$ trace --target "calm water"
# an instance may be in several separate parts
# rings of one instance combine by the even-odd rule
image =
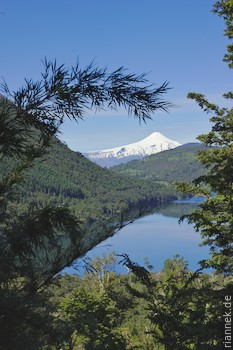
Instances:
[[[153,266],[155,271],[162,270],[164,259],[173,258],[174,254],[179,254],[189,261],[189,267],[193,270],[198,269],[198,261],[208,258],[209,247],[199,247],[201,241],[200,234],[194,230],[193,226],[187,224],[187,222],[177,223],[180,216],[191,211],[197,206],[199,199],[194,199],[187,201],[178,201],[165,207],[157,208],[155,213],[142,218],[135,221],[131,224],[121,230],[113,236],[100,244],[86,255],[90,257],[101,256],[103,253],[108,254],[114,251],[118,254],[127,253],[132,260],[142,265],[146,256]],[[117,267],[117,272],[126,272],[123,267]],[[70,268],[65,271],[71,273],[75,271]]]

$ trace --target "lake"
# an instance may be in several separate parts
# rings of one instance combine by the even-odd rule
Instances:
[[[209,248],[199,246],[201,241],[200,234],[194,230],[193,226],[184,221],[180,225],[178,222],[180,216],[195,209],[202,200],[201,198],[194,198],[190,200],[177,201],[165,206],[156,208],[153,213],[137,220],[122,229],[112,237],[109,238],[97,246],[86,255],[89,257],[101,256],[103,253],[108,254],[114,251],[118,254],[127,253],[132,261],[142,264],[146,256],[153,266],[155,271],[161,270],[163,266],[164,260],[175,257],[174,255],[179,254],[188,260],[190,269],[194,271],[199,267],[198,261],[208,258]],[[121,273],[126,272],[125,267],[117,266],[117,272]],[[76,270],[69,268],[64,272],[72,273]],[[79,264],[79,260],[76,262]]]

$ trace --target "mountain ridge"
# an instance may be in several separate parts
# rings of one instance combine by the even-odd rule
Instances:
[[[97,164],[101,166],[109,167],[130,161],[136,159],[141,159],[152,154],[155,154],[165,150],[172,149],[182,145],[176,141],[170,139],[165,136],[159,132],[154,132],[142,140],[133,143],[108,149],[101,150],[82,153],[86,158]]]
[[[195,143],[187,143],[189,144],[182,145],[173,149],[148,156],[140,160],[135,160],[126,164],[122,164],[111,168],[111,170],[119,174],[131,177],[141,178],[153,181],[164,181],[171,183],[174,181],[183,181],[192,182],[193,179],[205,174],[206,171],[201,163],[197,159],[197,153],[207,148],[201,144]]]
[[[75,152],[69,149],[66,145],[56,138],[54,138],[48,151],[42,159],[35,161],[34,166],[28,169],[25,179],[19,186],[19,198],[16,198],[16,202],[23,208],[27,206],[42,205],[49,203],[56,205],[67,205],[72,208],[74,213],[83,220],[97,220],[109,218],[127,209],[131,210],[145,208],[152,205],[154,206],[173,199],[176,195],[173,189],[169,186],[155,183],[151,184],[144,181],[127,178],[119,174],[114,174],[111,170],[103,168],[85,158],[80,152]],[[11,158],[7,158],[0,165],[0,178],[4,179],[9,173],[13,169],[20,163],[19,159]]]

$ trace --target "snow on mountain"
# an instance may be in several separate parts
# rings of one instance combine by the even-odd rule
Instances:
[[[160,152],[166,150],[172,149],[181,145],[181,144],[166,137],[159,132],[154,132],[144,139],[135,143],[130,144],[114,148],[84,153],[83,155],[90,160],[102,166],[109,167],[123,163],[125,163],[131,160],[144,158],[146,156]]]

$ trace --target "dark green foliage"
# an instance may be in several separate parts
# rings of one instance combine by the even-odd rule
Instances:
[[[189,222],[194,223],[196,229],[201,232],[203,239],[203,244],[209,245],[211,253],[211,258],[203,263],[204,266],[211,266],[220,272],[232,274],[233,268],[233,188],[233,108],[222,108],[213,103],[209,102],[204,95],[196,93],[189,93],[188,97],[195,100],[198,104],[205,112],[213,114],[210,120],[212,123],[212,129],[209,133],[201,135],[197,138],[205,145],[218,147],[202,151],[198,157],[200,161],[207,170],[206,174],[195,179],[194,186],[182,183],[177,187],[182,191],[195,194],[200,193],[206,194],[207,198],[205,202],[201,204],[199,209],[187,216]],[[233,15],[233,4],[231,0],[217,1],[214,7],[214,11],[224,18],[227,27],[225,32],[229,39],[233,39],[233,29],[232,25]],[[227,46],[228,52],[225,58],[231,69],[233,60],[232,51],[232,45]],[[223,96],[231,101],[233,97],[233,92],[229,92]]]
[[[114,266],[116,263],[116,258],[114,254],[97,258],[93,261],[89,261],[88,273],[81,279],[76,276],[59,276],[55,279],[55,283],[49,287],[48,291],[51,295],[50,300],[53,306],[57,308],[58,323],[54,330],[54,332],[59,324],[63,330],[58,338],[58,346],[62,347],[69,343],[69,347],[65,347],[65,349],[86,349],[95,350],[109,349],[122,350],[128,348],[127,329],[124,324],[128,316],[127,312],[135,306],[135,304],[125,287],[123,281],[114,271]]]
[[[50,327],[52,312],[48,314],[38,295],[57,273],[104,239],[113,234],[117,228],[122,227],[124,219],[121,213],[129,206],[119,204],[117,209],[121,216],[121,220],[114,225],[109,221],[98,223],[98,214],[103,215],[106,198],[102,194],[112,186],[110,178],[102,173],[96,175],[94,171],[89,172],[89,164],[79,154],[74,158],[75,170],[70,172],[68,162],[71,152],[55,138],[65,118],[72,118],[76,120],[83,117],[87,109],[96,109],[124,107],[132,114],[140,120],[151,118],[150,114],[158,109],[166,111],[170,104],[160,98],[167,89],[167,82],[158,87],[148,85],[144,75],[126,74],[123,67],[110,74],[106,69],[95,68],[92,63],[82,70],[78,65],[70,68],[45,60],[44,65],[44,72],[40,81],[25,80],[25,85],[17,91],[11,92],[5,82],[1,86],[4,96],[0,96],[0,150],[1,164],[0,197],[0,329],[1,349],[39,349],[45,338],[53,334]],[[120,187],[120,192],[135,190],[135,186],[126,185],[121,184],[114,190],[115,194]],[[94,188],[103,174],[98,190]],[[91,230],[87,225],[87,219],[93,223]],[[51,159],[56,159],[60,165],[56,167]],[[96,204],[100,199],[104,200],[98,208]],[[104,180],[108,181],[108,186],[104,187]],[[61,148],[66,151],[56,153]],[[83,206],[79,206],[81,201],[85,202]],[[111,211],[108,206],[104,211]],[[89,203],[93,195],[94,201]],[[67,154],[69,158],[64,162]],[[90,182],[94,183],[90,189]],[[34,164],[37,168],[33,169]]]
[[[213,7],[213,12],[216,13],[224,19],[226,24],[225,35],[229,38],[227,39],[232,39],[233,37],[233,4],[232,0],[222,0],[216,2]],[[227,45],[227,52],[224,57],[224,61],[228,63],[229,68],[233,68],[233,43],[232,45],[231,43]]]
[[[233,251],[232,247],[233,217],[233,205],[232,201],[233,195],[232,183],[233,177],[233,151],[232,144],[233,138],[232,134],[233,128],[233,116],[232,109],[221,109],[217,106],[208,102],[203,95],[191,93],[189,97],[195,99],[204,110],[215,112],[215,116],[209,118],[213,123],[212,131],[205,135],[200,135],[198,138],[206,145],[219,146],[210,150],[204,150],[199,155],[199,159],[208,170],[207,174],[194,180],[194,186],[187,185],[182,183],[177,186],[180,190],[191,193],[202,193],[207,195],[208,197],[204,203],[200,205],[200,208],[193,213],[187,216],[189,222],[194,223],[197,230],[201,230],[201,234],[204,239],[203,243],[210,246],[212,258],[205,263],[215,268],[219,271],[231,273],[233,268]]]
[[[206,174],[204,168],[196,158],[199,151],[204,150],[204,146],[196,144],[197,145],[187,145],[181,146],[171,150],[161,152],[144,158],[145,159],[132,161],[118,166],[112,167],[111,170],[120,174],[141,178],[153,181],[158,181],[171,183],[174,181],[186,181],[190,182],[198,176]]]
[[[96,293],[79,288],[72,297],[68,298],[62,303],[62,307],[65,318],[70,322],[73,328],[77,330],[78,334],[84,338],[85,350],[96,350],[109,349],[113,350],[126,349],[126,342],[119,329],[119,325],[120,311],[117,307],[115,302],[108,296],[106,292]]]
[[[222,322],[221,318],[222,312],[221,297],[222,299],[223,288],[218,289],[216,282],[221,280],[220,276],[213,278],[208,275],[202,275],[198,272],[192,273],[188,268],[187,262],[178,256],[175,256],[173,260],[166,260],[162,272],[157,275],[150,273],[146,270],[138,267],[132,270],[141,283],[144,288],[138,286],[131,283],[128,287],[133,295],[147,301],[147,316],[151,323],[149,332],[154,338],[156,342],[163,344],[165,350],[212,349],[222,349]],[[125,261],[129,268],[135,265],[128,257]]]
[[[58,140],[54,138],[48,151],[46,156],[35,163],[34,167],[29,170],[22,183],[20,191],[21,195],[18,201],[21,206],[29,203],[34,204],[43,204],[47,202],[51,202],[61,205],[67,203],[82,220],[87,219],[99,219],[112,216],[121,210],[130,209],[141,209],[154,206],[160,203],[168,201],[175,197],[175,192],[171,187],[158,183],[151,183],[143,181],[130,179],[120,175],[115,174],[94,164],[85,158],[81,154],[72,151]],[[7,159],[0,166],[1,173],[8,174],[10,169],[14,168],[15,161],[11,159]]]
[[[193,273],[189,270],[186,262],[179,256],[166,260],[162,271],[158,273],[150,272],[134,263],[126,256],[125,263],[134,270],[127,275],[119,275],[115,273],[114,267],[117,262],[116,256],[112,253],[108,256],[101,257],[89,262],[90,271],[81,278],[75,275],[60,275],[56,277],[46,291],[42,292],[40,299],[34,300],[36,307],[40,307],[43,313],[42,301],[46,304],[48,320],[43,324],[48,327],[49,335],[41,328],[41,334],[34,332],[35,349],[49,349],[84,350],[88,349],[143,350],[179,350],[184,349],[208,350],[221,349],[222,343],[222,295],[227,292],[222,276],[209,274]]]
[[[15,105],[23,111],[27,116],[29,122],[36,119],[43,126],[44,122],[52,132],[57,129],[66,117],[71,118],[76,120],[83,117],[88,109],[105,109],[103,108],[116,109],[123,106],[131,114],[143,121],[151,118],[151,114],[158,110],[167,111],[172,105],[168,102],[163,100],[162,96],[168,89],[168,83],[164,82],[161,86],[157,87],[153,84],[148,84],[145,74],[137,75],[130,73],[126,73],[126,69],[122,67],[111,73],[108,72],[106,68],[101,69],[97,67],[92,63],[84,68],[80,68],[78,63],[74,66],[66,68],[64,64],[59,66],[56,62],[49,61],[45,58],[44,63],[44,69],[41,80],[35,82],[30,79],[25,79],[25,85],[17,91],[12,93],[6,84],[2,84],[2,89],[5,94],[13,99]]]

